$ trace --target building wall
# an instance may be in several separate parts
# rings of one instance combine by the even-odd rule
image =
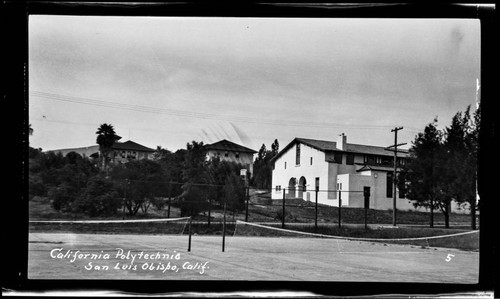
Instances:
[[[381,171],[369,170],[358,173],[356,171],[364,162],[364,154],[354,155],[354,165],[347,165],[345,152],[342,156],[342,163],[328,162],[324,159],[331,159],[330,155],[301,143],[301,163],[296,166],[296,146],[291,147],[275,161],[274,169],[272,175],[272,199],[283,199],[283,188],[288,189],[290,178],[296,178],[296,184],[295,192],[285,191],[286,198],[301,198],[311,201],[315,200],[315,178],[320,177],[320,183],[318,197],[318,203],[334,206],[338,206],[338,191],[326,192],[326,190],[336,190],[340,183],[342,191],[360,191],[358,192],[342,192],[342,206],[364,208],[364,196],[363,191],[365,186],[370,186],[370,209],[385,210],[393,209],[393,197],[387,197],[387,171]],[[429,211],[424,208],[415,208],[410,200],[406,198],[399,198],[399,190],[396,190],[396,209],[404,211]],[[306,191],[301,195],[298,191],[298,186],[301,176],[307,180]],[[453,213],[468,213],[467,208],[461,208],[453,201],[451,208]],[[313,160],[312,166],[310,162],[311,156]],[[437,209],[435,213],[441,213]]]
[[[99,153],[99,146],[97,145],[93,146],[77,148],[63,149],[62,149],[50,151],[48,152],[52,152],[56,153],[59,152],[64,156],[71,152],[75,152],[79,154],[83,157],[90,157],[90,155],[97,153]]]
[[[126,163],[130,161],[137,160],[148,159],[152,160],[153,158],[153,153],[149,152],[138,151],[128,150],[113,150],[113,153],[110,155],[112,163],[118,164],[122,163]]]
[[[238,156],[236,152],[229,151],[225,152],[226,151],[208,150],[207,153],[207,159],[210,159],[218,157],[223,161],[227,161],[236,163],[240,164],[245,168],[252,174],[253,174],[253,157],[254,155],[252,153],[240,152]],[[227,156],[226,155],[227,152]]]
[[[393,197],[387,197],[387,173],[382,171],[364,171],[359,174],[354,174],[344,175],[348,179],[344,178],[342,179],[349,182],[345,186],[350,190],[363,190],[365,186],[370,186],[370,209],[387,210],[393,208]],[[362,192],[353,192],[348,194],[350,207],[364,207],[364,196]],[[415,209],[409,200],[405,198],[399,198],[399,189],[396,192],[396,206],[398,210],[415,210]],[[344,204],[344,198],[343,200],[343,206]]]
[[[296,146],[292,147],[279,158],[275,162],[272,174],[272,184],[273,188],[272,195],[272,199],[283,199],[283,189],[289,189],[289,183],[291,178],[296,178],[296,185],[295,192],[287,190],[285,193],[287,198],[295,198],[299,196],[305,200],[315,201],[315,192],[316,178],[319,177],[319,190],[325,190],[329,189],[328,174],[329,171],[328,164],[325,160],[325,156],[324,152],[315,149],[306,145],[301,144],[300,164],[296,165]],[[305,178],[306,182],[306,191],[300,194],[299,185],[301,177]],[[327,196],[326,192],[320,192],[318,199],[318,203],[327,203]]]

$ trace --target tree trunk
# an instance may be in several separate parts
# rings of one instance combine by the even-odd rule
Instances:
[[[433,228],[434,226],[434,211],[433,200],[431,197],[430,212],[430,227]]]
[[[449,228],[449,224],[450,212],[451,208],[450,210],[450,204],[452,203],[448,202],[445,205],[443,212],[445,217],[445,228]]]

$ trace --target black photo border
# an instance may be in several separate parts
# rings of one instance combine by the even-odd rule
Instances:
[[[341,297],[350,296],[373,296],[398,294],[408,296],[450,294],[480,294],[484,292],[494,292],[495,271],[497,263],[495,257],[496,232],[493,225],[496,195],[493,191],[495,176],[489,172],[495,170],[494,133],[496,112],[494,106],[495,97],[494,88],[496,57],[495,3],[453,3],[439,2],[395,3],[386,2],[372,3],[363,2],[339,4],[330,2],[299,3],[295,2],[213,1],[111,2],[71,1],[65,2],[43,1],[7,1],[2,4],[3,58],[2,62],[4,127],[4,161],[8,167],[4,170],[3,189],[9,191],[3,196],[2,261],[2,286],[4,294],[67,292],[68,296],[84,291],[107,292],[116,295],[151,295],[168,294],[172,295],[213,294],[223,295],[234,294],[241,296],[266,292],[307,292],[303,294]],[[73,280],[27,280],[28,242],[27,158],[28,141],[28,17],[35,14],[62,15],[130,16],[229,17],[374,18],[455,18],[478,19],[481,24],[481,101],[482,115],[478,172],[479,176],[480,212],[480,265],[479,284],[349,282],[232,281],[211,281]]]

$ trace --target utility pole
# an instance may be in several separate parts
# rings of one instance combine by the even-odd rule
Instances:
[[[398,131],[403,129],[403,127],[397,127],[393,129],[392,128],[391,132],[394,132],[394,145],[390,146],[384,150],[387,150],[395,152],[394,153],[393,184],[393,216],[393,226],[397,225],[396,217],[397,217],[396,211],[397,207],[396,202],[397,194],[396,196],[397,186],[397,151],[398,153],[397,147],[401,145],[405,145],[407,143],[402,143],[398,144],[397,141],[397,135]],[[393,148],[395,149],[390,149]]]

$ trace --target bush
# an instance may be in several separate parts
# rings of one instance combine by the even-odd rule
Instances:
[[[47,189],[39,177],[30,175],[28,185],[29,200],[33,199],[33,197],[38,196],[46,196],[47,194]]]
[[[92,217],[97,216],[109,216],[117,213],[117,209],[121,206],[122,202],[114,188],[112,182],[100,177],[95,177],[90,179],[86,187],[78,198],[74,203],[72,211],[84,213]]]
[[[67,211],[71,209],[71,205],[74,200],[75,200],[75,196],[73,196],[69,190],[69,187],[65,184],[61,184],[60,186],[54,187],[51,188],[48,193],[48,198],[51,200],[53,208],[58,211]]]
[[[205,199],[204,201],[203,193],[198,186],[188,186],[187,191],[180,196],[181,200],[180,203],[181,213],[181,217],[191,216],[195,216],[202,211],[206,210],[208,208]]]
[[[154,207],[158,210],[162,210],[164,208],[168,201],[168,198],[158,197],[154,197],[149,200]]]
[[[274,218],[280,221],[284,220],[283,219],[283,211],[280,209],[275,212],[275,216]],[[295,220],[295,218],[290,211],[285,211],[285,221],[288,220],[288,221],[293,220]]]

